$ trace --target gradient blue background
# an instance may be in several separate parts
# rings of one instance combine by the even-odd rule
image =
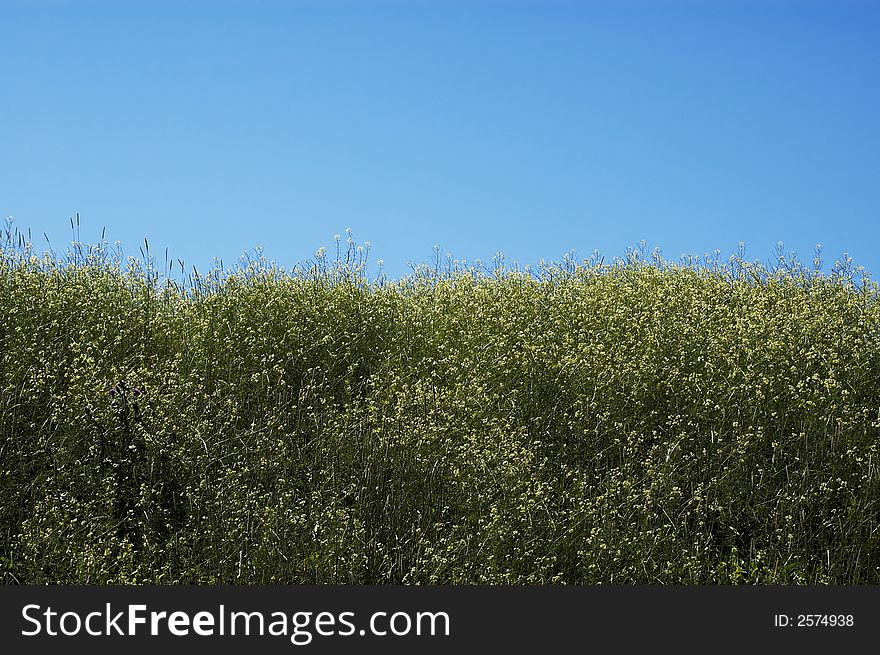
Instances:
[[[81,213],[81,240],[118,239],[134,254],[146,235],[155,254],[169,246],[171,256],[205,268],[215,256],[230,261],[257,245],[284,266],[306,259],[350,226],[357,240],[372,242],[371,260],[383,259],[389,275],[405,273],[409,262],[430,261],[434,244],[458,258],[490,258],[497,250],[523,263],[556,258],[573,248],[584,258],[597,248],[611,258],[642,239],[671,258],[720,249],[727,256],[743,240],[750,258],[769,259],[778,240],[807,260],[820,242],[830,263],[846,251],[872,271],[880,270],[880,7],[869,2],[495,2],[0,2],[0,216],[14,216],[17,225],[62,247],[71,238],[68,217]]]

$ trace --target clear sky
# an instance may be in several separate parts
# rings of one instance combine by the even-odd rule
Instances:
[[[68,217],[80,212],[82,241],[118,240],[134,255],[146,236],[153,250],[204,268],[216,256],[228,262],[257,245],[286,267],[303,260],[351,226],[355,239],[372,243],[371,260],[383,259],[389,275],[404,273],[408,262],[430,261],[435,244],[459,258],[490,258],[497,250],[522,263],[558,259],[571,248],[585,258],[597,249],[610,258],[643,240],[670,258],[720,249],[726,256],[744,241],[750,258],[769,258],[778,240],[808,260],[818,242],[831,262],[846,251],[878,277],[880,257],[880,3],[839,1],[617,2],[534,1],[284,2],[0,0],[0,214],[60,247],[71,239]]]

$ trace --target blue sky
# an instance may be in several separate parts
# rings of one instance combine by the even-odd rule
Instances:
[[[750,258],[769,258],[778,240],[808,260],[818,242],[831,262],[845,251],[876,274],[880,264],[880,8],[869,2],[570,2],[488,1],[379,2],[39,1],[0,3],[0,214],[59,246],[70,240],[69,217],[80,212],[82,241],[118,240],[133,254],[146,236],[153,250],[204,268],[217,256],[228,262],[257,245],[284,266],[302,261],[351,226],[355,239],[372,243],[371,260],[383,259],[389,275],[405,273],[409,262],[430,261],[435,244],[459,258],[490,258],[497,250],[523,263],[557,259],[572,248],[584,258],[597,249],[610,258],[642,240],[671,258],[720,249],[726,256],[744,241]]]

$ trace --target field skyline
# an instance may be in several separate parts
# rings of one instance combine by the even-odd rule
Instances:
[[[290,1],[0,0],[0,345],[0,584],[497,584],[880,585],[880,290],[880,148],[880,4],[855,0],[601,1],[554,0]]]

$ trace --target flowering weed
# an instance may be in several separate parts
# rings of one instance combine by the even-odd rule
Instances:
[[[126,260],[105,245],[75,247],[72,257],[40,256],[8,230],[0,264],[0,571],[6,582],[289,583],[880,583],[878,439],[880,428],[880,311],[876,287],[845,259],[826,275],[784,256],[772,266],[714,257],[671,263],[637,250],[612,263],[595,258],[521,270],[497,258],[491,267],[441,260],[399,280],[367,278],[367,249],[337,240],[335,261],[319,250],[314,261],[286,271],[261,258],[175,281],[148,260]]]

